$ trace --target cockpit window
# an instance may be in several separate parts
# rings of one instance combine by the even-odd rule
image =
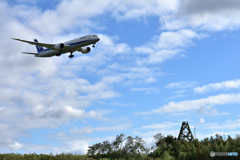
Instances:
[[[93,35],[93,37],[96,37],[98,35]]]

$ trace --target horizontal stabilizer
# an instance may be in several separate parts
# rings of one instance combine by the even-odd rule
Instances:
[[[26,54],[31,54],[36,55],[37,53],[24,52],[21,53]]]

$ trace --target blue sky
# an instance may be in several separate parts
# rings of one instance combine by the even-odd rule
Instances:
[[[50,2],[33,0],[29,1],[21,0],[8,1],[2,0],[0,4],[1,23],[0,72],[0,134],[0,153],[16,152],[21,153],[56,153],[69,152],[79,154],[84,154],[90,145],[107,140],[112,141],[116,135],[123,133],[127,135],[144,137],[147,147],[154,145],[153,135],[158,134],[178,136],[182,121],[188,121],[192,130],[196,125],[196,135],[199,140],[218,134],[230,135],[234,137],[239,133],[240,121],[239,106],[240,102],[239,53],[240,2],[235,0],[226,1],[222,0],[194,0],[190,1],[184,0],[152,0],[148,1],[140,0],[93,1],[80,0],[55,0]],[[88,55],[76,51],[74,59],[69,59],[67,54],[59,57],[45,58],[36,58],[29,55],[24,55],[20,52],[36,52],[36,47],[10,39],[17,38],[31,40],[35,38],[44,43],[59,43],[88,34],[97,34],[101,39]]]

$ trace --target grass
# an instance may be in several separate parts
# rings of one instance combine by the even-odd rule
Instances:
[[[0,154],[0,160],[92,160],[94,159],[90,158],[86,155],[74,155],[69,153],[55,154],[57,155],[49,154],[51,155],[43,154],[38,154],[34,153],[26,154],[19,154],[12,153],[8,154]]]

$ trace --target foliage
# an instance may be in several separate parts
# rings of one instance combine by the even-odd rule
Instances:
[[[108,141],[101,142],[89,147],[88,154],[90,157],[99,159],[100,158],[105,158],[114,159],[118,158],[140,160],[149,160],[153,159],[164,160],[190,160],[195,159],[199,160],[218,159],[235,159],[239,158],[240,154],[240,136],[236,136],[233,140],[230,136],[226,139],[222,136],[218,134],[214,137],[206,138],[200,142],[196,139],[192,141],[180,140],[178,142],[177,138],[172,136],[173,135],[164,136],[160,133],[159,133],[152,137],[155,139],[155,146],[148,148],[144,147],[145,141],[140,137],[136,136],[135,138],[131,136],[125,137],[124,134],[117,135],[115,140],[111,143]],[[214,156],[216,157],[210,157],[210,151],[219,152],[238,152],[239,156],[237,157],[221,156],[223,157]]]
[[[135,159],[140,159],[143,157],[147,157],[147,152],[150,150],[144,147],[144,145],[145,141],[140,137],[136,136],[135,138],[131,136],[125,137],[124,133],[119,135],[117,135],[115,140],[111,143],[108,141],[103,141],[105,142],[95,144],[89,147],[87,154],[94,158],[108,158],[112,159],[121,158],[128,159],[132,159],[137,158]]]
[[[37,153],[29,154],[0,154],[0,160],[91,160],[95,159],[104,160],[126,160],[124,159],[131,160],[194,160],[192,159],[201,160],[210,160],[224,159],[228,160],[235,159],[240,159],[240,137],[237,134],[235,138],[228,136],[226,140],[225,137],[218,134],[214,137],[206,138],[201,141],[197,139],[189,142],[185,140],[178,141],[173,135],[163,136],[160,132],[153,137],[155,140],[155,146],[148,148],[144,147],[145,142],[142,138],[137,136],[135,137],[129,136],[127,137],[123,134],[117,135],[113,142],[105,141],[101,143],[97,143],[89,147],[87,155],[74,155],[69,153],[65,154],[65,153],[55,155],[35,154]],[[237,152],[239,156],[235,157],[225,156],[220,156],[210,157],[210,151],[219,152]]]
[[[65,153],[53,155],[53,154],[48,155],[44,154],[39,154],[39,155],[35,153],[31,154],[19,154],[11,153],[9,154],[0,154],[0,160],[92,160],[94,159],[87,157],[89,156],[83,155],[74,155],[69,153],[65,154]]]
[[[236,136],[235,140],[234,138],[233,140],[229,135],[227,140],[223,140],[225,139],[221,136],[222,135],[216,134],[215,138],[213,137],[203,139],[205,140],[199,141],[196,139],[194,140],[189,142],[185,140],[181,140],[179,141],[171,135],[166,137],[157,135],[157,137],[162,137],[160,138],[155,138],[156,134],[154,137],[155,140],[157,140],[156,143],[157,148],[151,153],[147,156],[154,158],[168,159],[187,160],[198,159],[196,160],[221,159],[239,159],[240,153],[240,136]],[[239,156],[235,157],[225,156],[220,156],[210,157],[210,153],[211,151],[218,152],[238,152]]]

